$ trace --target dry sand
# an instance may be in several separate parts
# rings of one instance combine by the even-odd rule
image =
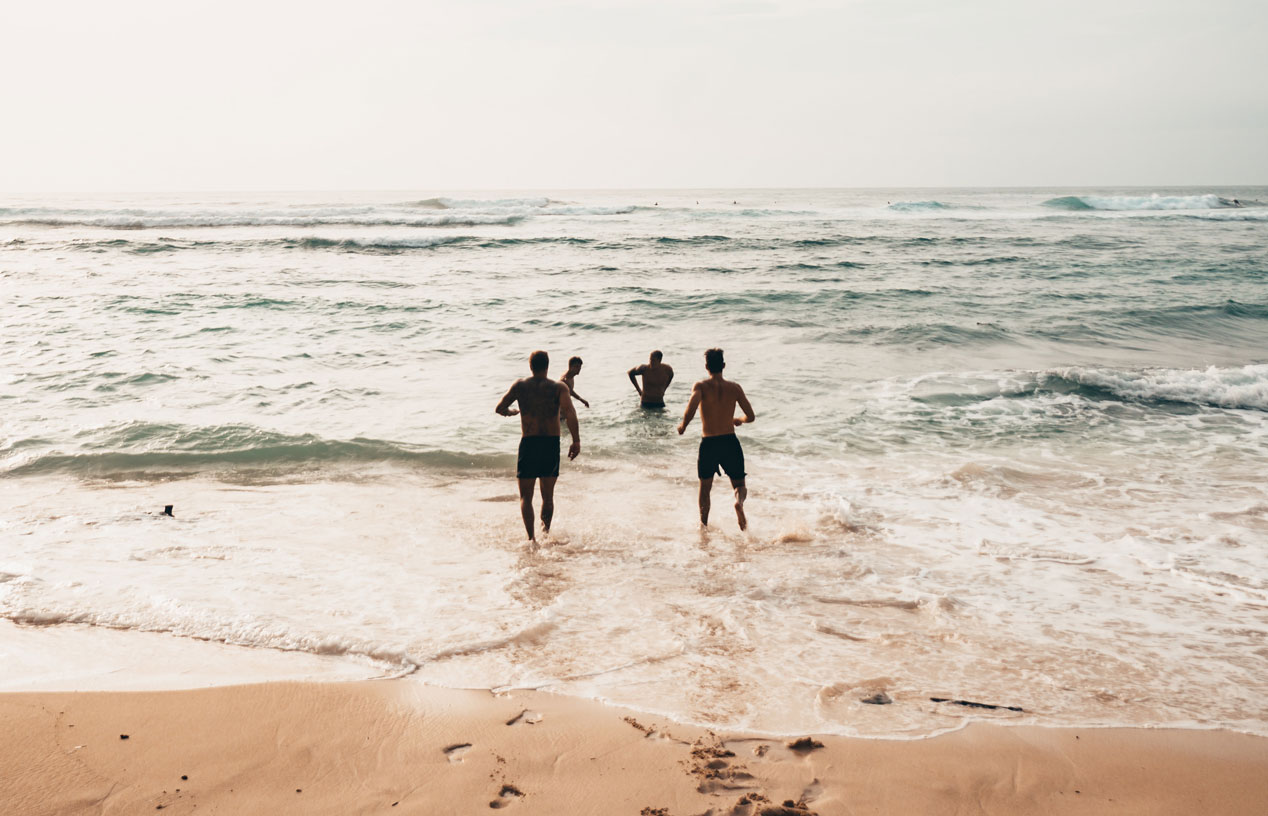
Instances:
[[[719,734],[587,701],[530,692],[504,694],[430,688],[408,679],[343,683],[278,683],[181,691],[0,694],[5,739],[0,747],[0,813],[10,816],[45,814],[140,814],[160,810],[177,814],[470,814],[505,808],[523,814],[798,814],[936,814],[967,813],[1262,814],[1268,811],[1268,739],[1225,732],[1129,729],[1055,729],[979,725],[927,740],[897,741],[817,737],[824,746],[792,751],[788,740]]]

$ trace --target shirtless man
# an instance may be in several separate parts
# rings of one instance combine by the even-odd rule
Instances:
[[[522,438],[519,446],[517,472],[522,517],[530,541],[535,544],[533,498],[536,480],[541,482],[541,518],[544,532],[549,533],[553,512],[553,491],[559,473],[560,455],[561,415],[566,421],[572,440],[568,456],[572,460],[580,453],[579,426],[568,385],[547,378],[549,362],[547,352],[538,350],[530,356],[531,377],[516,381],[494,409],[501,416],[521,416]],[[509,408],[513,402],[518,402],[519,409]]]
[[[701,410],[703,435],[699,448],[697,470],[700,481],[699,503],[702,526],[707,526],[710,507],[710,493],[714,475],[724,470],[731,481],[736,499],[735,508],[740,529],[745,531],[747,522],[743,507],[746,495],[743,451],[734,430],[738,426],[755,421],[755,414],[741,386],[721,377],[725,365],[722,349],[713,348],[705,351],[705,366],[711,376],[694,384],[689,404],[677,430],[680,435],[684,433],[699,406]],[[734,416],[737,403],[744,413],[743,419]]]
[[[569,366],[566,372],[561,378],[561,382],[568,386],[572,397],[578,400],[588,408],[591,404],[577,392],[576,393],[574,384],[575,378],[581,371],[583,363],[582,359],[578,356],[573,356],[569,361]]]
[[[664,395],[674,376],[673,368],[661,362],[663,356],[661,350],[651,352],[648,364],[638,366],[629,370],[628,377],[640,395],[642,408],[665,408]],[[642,375],[643,383],[641,388],[636,377]]]

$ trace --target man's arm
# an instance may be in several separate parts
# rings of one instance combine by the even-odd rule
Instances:
[[[645,367],[641,365],[629,370],[628,375],[631,382],[641,397],[643,395],[643,391],[638,382],[635,376],[642,374]]]
[[[519,409],[509,409],[511,403],[517,401],[519,383],[515,382],[511,387],[496,407],[495,412],[503,416],[514,416],[519,413]]]
[[[584,404],[587,408],[590,407],[588,401],[577,392],[575,391],[575,387],[570,386],[570,395],[578,400]]]
[[[745,415],[744,419],[735,418],[734,423],[737,427],[745,423],[751,423],[755,421],[755,413],[742,388],[736,383],[737,397],[737,402]]]
[[[679,434],[682,435],[692,420],[699,405],[701,400],[701,390],[698,382],[693,388],[691,397],[685,412],[683,419],[677,429]]]
[[[569,451],[569,459],[575,459],[581,449],[578,418],[573,404],[570,397],[570,391],[565,384],[559,382],[560,392],[560,403],[564,418],[572,438],[572,442]]]
[[[667,365],[665,367],[668,372],[668,376],[666,382],[666,390],[673,379],[674,375],[673,368]]]

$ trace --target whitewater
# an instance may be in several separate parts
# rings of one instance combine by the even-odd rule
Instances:
[[[547,688],[711,726],[769,732],[921,737],[980,717],[1022,724],[1218,727],[1268,735],[1268,187],[1196,189],[567,191],[0,196],[0,533],[0,688],[117,688],[119,654],[163,654],[162,685],[197,686],[228,678],[398,676],[459,688]],[[525,547],[513,481],[518,425],[492,410],[537,347],[550,352],[554,377],[578,354],[582,455],[561,472],[553,537],[540,551]],[[750,531],[741,533],[717,492],[712,527],[701,531],[695,511],[695,436],[673,430],[710,346],[721,346],[759,417],[739,430],[748,460]],[[658,348],[677,372],[664,413],[643,411],[625,374]],[[931,699],[982,701],[1000,708],[968,708]],[[860,702],[883,691],[892,705]]]

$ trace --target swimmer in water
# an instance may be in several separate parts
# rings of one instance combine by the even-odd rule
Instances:
[[[569,361],[569,367],[566,372],[561,378],[561,382],[568,386],[571,396],[578,400],[588,408],[590,405],[575,389],[575,378],[581,371],[583,363],[582,359],[578,356],[573,356]]]
[[[631,382],[640,396],[642,408],[665,408],[664,395],[674,376],[673,367],[662,363],[663,356],[661,351],[657,350],[650,353],[649,363],[632,368],[627,372]],[[641,388],[637,379],[640,375],[643,380]]]

